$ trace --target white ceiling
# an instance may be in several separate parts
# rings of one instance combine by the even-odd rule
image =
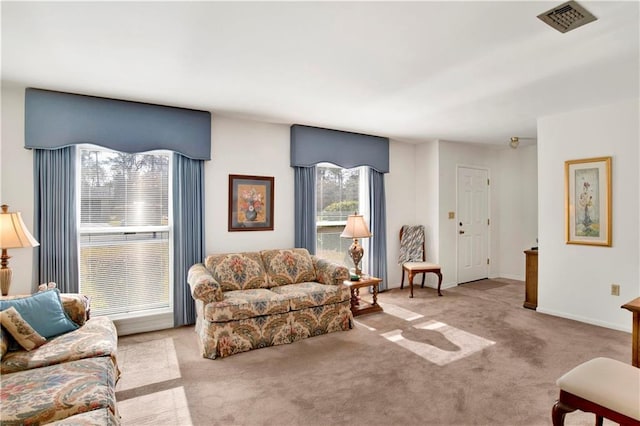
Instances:
[[[536,137],[536,118],[640,96],[639,2],[579,2],[597,17],[597,21],[562,35],[535,17],[563,2],[499,2],[151,2],[2,2],[2,77],[3,83],[207,110],[215,113],[277,123],[296,123],[383,136],[410,142],[438,139],[506,145],[511,136]]]

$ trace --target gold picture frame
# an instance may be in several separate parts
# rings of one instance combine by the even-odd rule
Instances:
[[[603,246],[610,247],[612,243],[612,222],[611,217],[612,213],[611,192],[611,165],[612,157],[598,157],[585,159],[565,161],[565,202],[566,224],[566,244],[573,244]]]
[[[228,232],[239,231],[272,231],[274,228],[274,177],[239,175],[229,175],[229,195]]]

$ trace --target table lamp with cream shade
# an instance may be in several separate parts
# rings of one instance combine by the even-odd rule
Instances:
[[[2,205],[0,215],[0,249],[2,249],[2,253],[0,257],[0,286],[3,297],[8,295],[12,277],[12,270],[8,266],[8,260],[12,257],[7,254],[7,249],[20,248],[35,247],[39,245],[38,241],[32,236],[22,220],[21,213],[8,211],[8,205]]]
[[[353,238],[353,243],[349,249],[349,253],[353,261],[355,268],[355,275],[360,276],[362,272],[360,268],[360,262],[363,256],[364,251],[358,242],[358,238],[368,238],[372,236],[362,215],[358,215],[356,211],[353,215],[349,215],[347,219],[347,223],[341,235],[340,236],[344,238]]]

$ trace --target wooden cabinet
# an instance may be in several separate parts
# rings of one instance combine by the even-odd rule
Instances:
[[[526,308],[537,310],[538,288],[538,250],[524,250],[526,257],[525,300],[523,306]]]

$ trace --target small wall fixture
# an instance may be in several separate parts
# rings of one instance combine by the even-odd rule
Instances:
[[[510,138],[509,145],[512,149],[515,149],[519,147],[519,145],[522,140],[527,140],[536,141],[536,138],[530,137],[519,137],[515,136]]]

